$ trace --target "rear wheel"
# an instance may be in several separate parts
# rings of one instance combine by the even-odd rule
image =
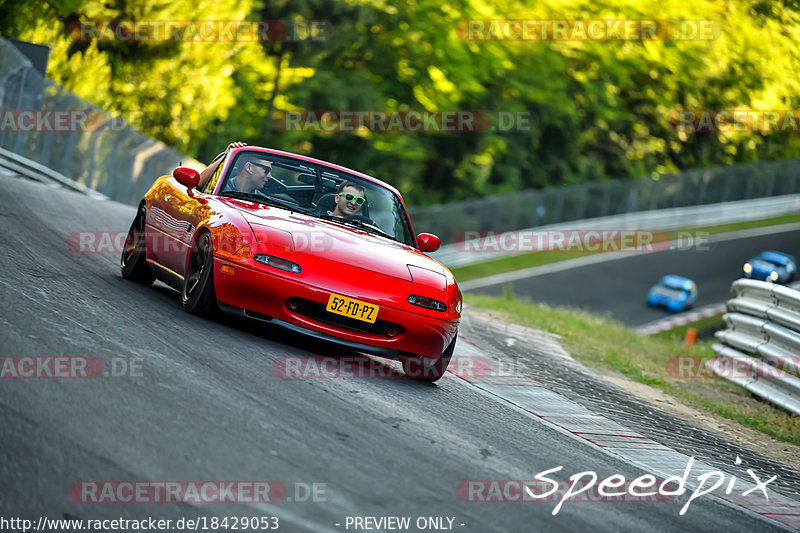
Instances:
[[[121,273],[124,278],[146,285],[151,285],[155,280],[155,276],[146,263],[145,244],[145,231],[146,209],[143,204],[139,209],[127,235],[120,261]]]
[[[437,381],[443,377],[446,370],[452,357],[456,343],[456,337],[454,337],[450,344],[438,358],[430,358],[422,356],[411,356],[403,361],[403,370],[407,377],[432,382]]]
[[[182,295],[182,301],[183,309],[189,313],[206,316],[213,316],[217,310],[217,301],[214,288],[213,271],[213,247],[211,234],[205,231],[195,242],[189,264],[185,274]]]

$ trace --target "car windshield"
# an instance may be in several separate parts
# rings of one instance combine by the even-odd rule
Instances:
[[[689,292],[693,284],[691,281],[679,278],[670,277],[666,277],[659,281],[659,285],[661,285],[673,289]]]
[[[410,224],[400,198],[391,190],[378,184],[349,173],[303,160],[257,151],[243,150],[234,155],[218,193],[222,196],[231,196],[276,205],[349,226],[412,246],[415,242]],[[336,211],[337,201],[341,204],[350,203],[349,209]],[[337,190],[344,182],[350,182],[341,193]]]
[[[756,259],[770,263],[777,266],[786,266],[789,261],[786,257],[772,253],[766,252],[760,254]]]
[[[655,294],[659,296],[663,296],[672,299],[679,299],[683,298],[686,294],[684,290],[666,286],[662,285],[657,285],[654,290]]]

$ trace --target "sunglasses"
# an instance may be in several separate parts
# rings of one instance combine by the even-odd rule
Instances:
[[[271,165],[267,165],[254,162],[251,161],[250,164],[261,168],[266,170],[267,173],[270,173],[272,168],[272,166]]]
[[[355,201],[357,205],[361,205],[365,203],[366,199],[363,197],[357,196],[350,193],[339,193],[338,196],[344,196],[346,201],[351,202],[355,200]]]

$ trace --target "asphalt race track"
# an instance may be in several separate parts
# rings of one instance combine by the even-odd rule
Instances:
[[[662,275],[673,274],[685,276],[695,281],[698,287],[698,297],[695,307],[723,302],[729,299],[731,282],[742,277],[742,266],[746,260],[763,250],[773,249],[785,252],[800,258],[800,230],[705,243],[700,246],[643,254],[631,254],[615,260],[548,273],[511,282],[515,296],[551,305],[578,308],[599,314],[606,314],[630,326],[639,326],[670,315],[667,310],[648,307],[646,303],[648,290]],[[470,290],[477,294],[500,295],[509,283],[502,283]]]
[[[686,496],[656,503],[567,503],[553,516],[554,502],[464,502],[456,489],[465,480],[530,480],[538,473],[563,464],[562,479],[587,470],[604,477],[619,473],[629,480],[649,472],[553,428],[536,416],[461,379],[443,379],[435,386],[406,379],[285,379],[272,369],[281,356],[356,355],[330,344],[261,325],[209,321],[182,312],[178,294],[160,284],[147,289],[120,278],[117,253],[77,253],[66,246],[69,235],[82,231],[127,231],[135,208],[0,174],[4,207],[0,213],[0,310],[0,356],[86,356],[99,358],[112,374],[89,379],[0,379],[0,512],[1,516],[97,519],[262,516],[279,517],[279,531],[364,531],[347,524],[348,517],[408,516],[452,518],[439,523],[458,531],[481,533],[535,531],[781,531],[778,524],[709,496],[694,500],[687,515],[678,515]],[[111,481],[153,482],[202,480],[278,482],[288,490],[284,498],[273,503],[92,503],[69,489],[77,483]],[[456,351],[483,350],[487,357],[502,357],[497,345],[463,342]],[[637,280],[654,279],[653,271],[637,272],[647,257],[627,259]],[[714,271],[729,263],[708,252],[703,268]],[[594,281],[598,299],[606,270],[602,267],[584,281]],[[569,272],[574,294],[582,296],[579,272]],[[675,264],[691,265],[689,255],[675,255]],[[611,278],[613,301],[625,298]],[[739,244],[742,258],[759,246]],[[738,261],[723,273],[720,278],[733,278]]]

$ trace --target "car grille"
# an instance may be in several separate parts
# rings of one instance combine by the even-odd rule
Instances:
[[[293,312],[307,317],[316,321],[332,325],[340,328],[358,332],[389,337],[389,331],[393,329],[395,333],[391,337],[395,337],[401,334],[405,329],[398,324],[378,319],[373,323],[369,323],[329,312],[324,304],[304,299],[294,298],[291,300],[298,305],[295,309],[288,308]]]

